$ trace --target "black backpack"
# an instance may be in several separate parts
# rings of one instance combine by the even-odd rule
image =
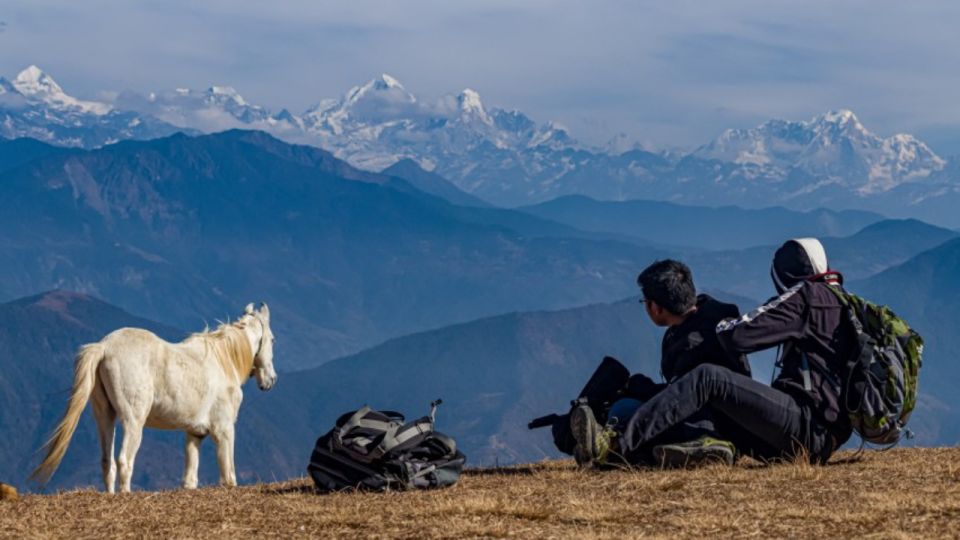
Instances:
[[[441,400],[431,403],[431,414],[408,423],[400,413],[389,411],[376,411],[366,406],[341,416],[332,430],[318,439],[311,457],[308,471],[320,491],[327,492],[354,489],[378,491],[439,488],[453,486],[459,479],[467,457],[457,449],[454,439],[433,430],[436,410]]]

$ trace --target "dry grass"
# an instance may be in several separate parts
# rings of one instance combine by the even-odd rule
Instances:
[[[801,464],[766,466],[744,463],[732,468],[718,466],[692,471],[637,471],[578,472],[571,462],[552,462],[526,467],[472,471],[455,488],[438,492],[314,495],[307,480],[230,489],[212,488],[112,496],[88,490],[49,495],[25,495],[16,501],[0,501],[0,535],[20,538],[43,537],[176,537],[180,538],[269,536],[284,537],[454,538],[475,537],[576,538],[704,537],[943,537],[960,535],[960,448],[941,449],[905,449],[882,453],[867,453],[862,461],[817,467]]]

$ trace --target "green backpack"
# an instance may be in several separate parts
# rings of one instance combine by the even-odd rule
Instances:
[[[922,362],[923,338],[887,306],[879,306],[835,287],[829,287],[844,306],[851,324],[857,333],[858,345],[855,355],[847,364],[841,395],[842,402],[854,429],[865,442],[881,445],[895,445],[905,434],[910,436],[906,424],[916,404],[919,371]]]

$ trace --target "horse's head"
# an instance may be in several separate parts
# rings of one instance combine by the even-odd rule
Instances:
[[[251,375],[256,377],[258,385],[261,390],[270,390],[274,385],[278,377],[275,371],[273,363],[273,347],[275,339],[270,326],[270,312],[266,303],[262,303],[259,310],[254,309],[253,303],[247,305],[242,320],[250,322],[249,327],[253,329],[252,349],[254,353],[254,361]]]

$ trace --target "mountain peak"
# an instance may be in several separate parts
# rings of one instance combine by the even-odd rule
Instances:
[[[20,72],[17,77],[18,80],[37,80],[47,76],[43,71],[43,70],[36,65],[32,64]]]
[[[385,88],[395,88],[404,89],[403,85],[395,78],[385,73],[382,73],[379,78],[374,80],[377,85]]]
[[[392,102],[403,102],[412,103],[416,102],[416,98],[406,90],[398,80],[385,73],[361,86],[354,87],[345,95],[344,104],[348,105],[357,103],[367,96],[386,96]]]
[[[483,106],[479,94],[474,89],[466,88],[457,97],[458,102],[462,110],[476,110],[483,111]]]
[[[823,121],[832,123],[843,124],[850,122],[859,123],[859,121],[855,114],[850,109],[839,109],[835,110],[829,111],[820,116]]]
[[[239,105],[247,105],[247,103],[237,91],[236,89],[231,86],[215,86],[210,87],[207,91],[208,95],[213,96],[222,96],[235,102]]]
[[[821,131],[827,129],[832,132],[853,133],[858,133],[864,135],[872,135],[861,123],[854,113],[850,110],[846,109],[835,110],[829,111],[812,119],[807,125]]]
[[[45,96],[60,95],[64,94],[62,88],[58,85],[54,79],[44,72],[37,65],[31,65],[19,73],[13,82],[14,85],[22,94],[32,96]]]
[[[71,109],[77,109],[83,112],[99,115],[105,114],[111,110],[110,106],[103,103],[82,101],[66,94],[53,78],[35,65],[31,65],[19,73],[12,83],[18,92],[30,99],[44,102],[50,105],[55,105]]]
[[[475,90],[468,88],[462,91],[457,97],[457,103],[461,114],[461,118],[468,119],[478,119],[482,122],[489,125],[493,125],[493,119],[487,114],[479,95]]]

